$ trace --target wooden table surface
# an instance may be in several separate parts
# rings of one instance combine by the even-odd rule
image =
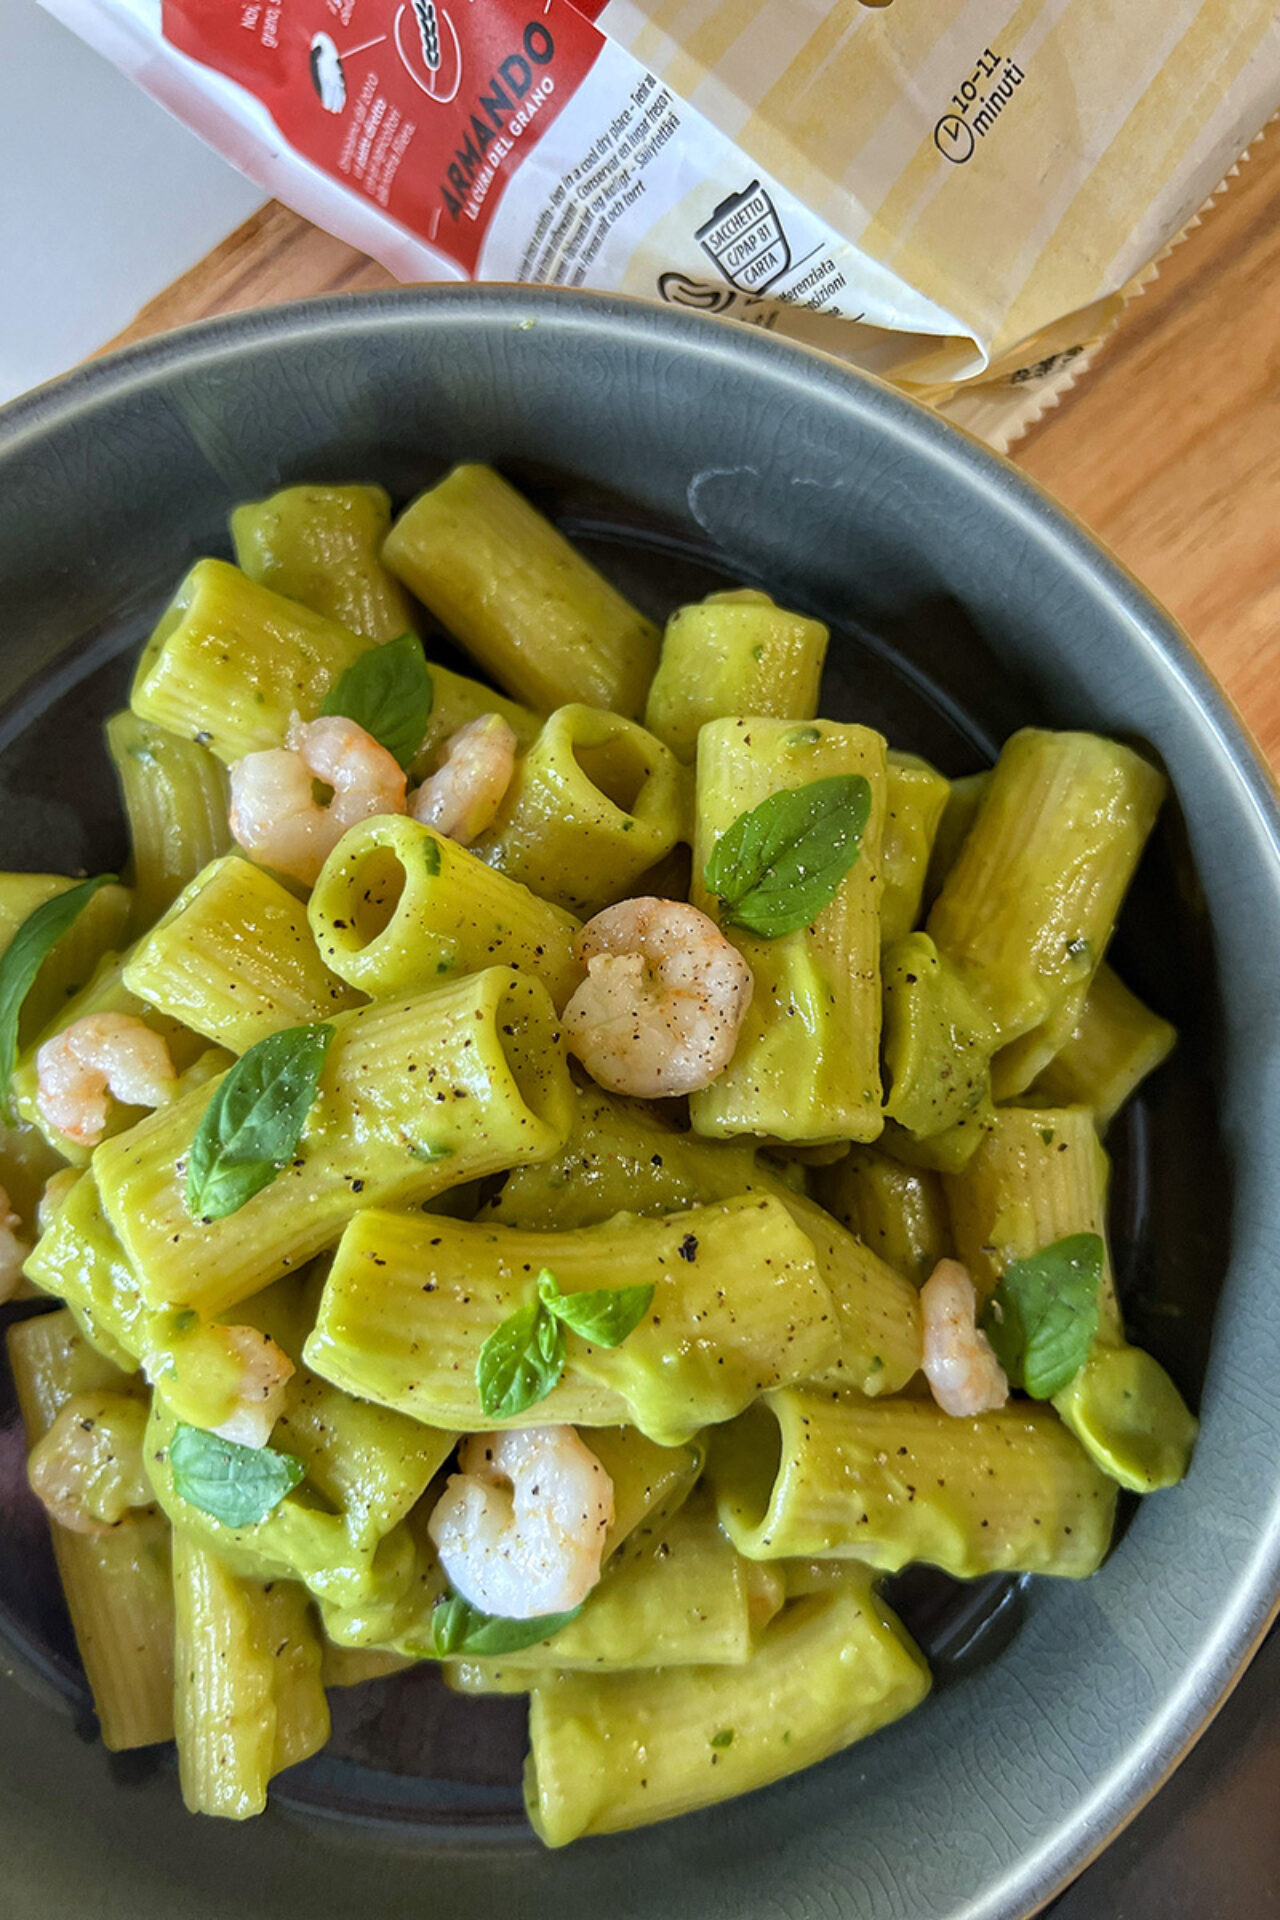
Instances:
[[[1075,389],[1013,449],[1013,458],[1094,530],[1172,612],[1239,707],[1274,766],[1280,769],[1280,128],[1258,143],[1229,190],[1165,262],[1159,278],[1128,310],[1119,328]],[[147,308],[113,346],[217,313],[313,295],[396,284],[377,264],[273,202]]]

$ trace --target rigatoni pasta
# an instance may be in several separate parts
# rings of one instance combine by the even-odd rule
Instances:
[[[886,751],[882,737],[867,729],[822,721],[806,725],[770,720],[729,719],[710,723],[699,736],[693,898],[714,920],[722,913],[703,876],[714,842],[742,815],[779,791],[840,775],[864,778],[870,791],[870,810],[857,862],[813,923],[769,941],[729,926],[729,936],[745,955],[757,983],[743,1033],[729,1069],[691,1102],[693,1129],[709,1138],[756,1132],[796,1143],[874,1139],[881,1130],[879,912],[882,884],[879,862],[885,803]]]
[[[126,709],[107,722],[106,740],[120,783],[132,850],[131,926],[140,933],[149,929],[189,882],[209,863],[229,850],[228,785],[224,765],[205,747],[167,732]]]
[[[253,751],[277,748],[283,743],[293,713],[308,721],[317,715],[328,689],[374,643],[253,581],[226,562],[202,559],[188,573],[143,650],[130,702],[136,716],[205,747],[227,764]]]
[[[387,565],[464,645],[509,694],[544,713],[575,700],[631,718],[640,713],[659,649],[657,629],[633,607],[502,476],[484,466],[466,463],[412,502],[398,518],[382,552]]]
[[[1165,785],[1137,752],[1085,733],[1022,732],[990,771],[952,780],[868,727],[820,717],[826,625],[747,586],[675,610],[664,635],[492,468],[464,464],[400,511],[372,484],[292,486],[233,514],[237,565],[197,561],[142,652],[129,709],[108,725],[132,842],[129,882],[0,874],[1,1299],[22,1285],[61,1303],[9,1331],[31,1462],[106,1740],[119,1748],[175,1736],[187,1805],[235,1820],[262,1810],[273,1778],[328,1737],[326,1691],[431,1661],[459,1693],[529,1695],[528,1816],[548,1845],[659,1820],[766,1784],[873,1733],[925,1697],[929,1669],[877,1583],[918,1562],[962,1580],[1011,1571],[1083,1579],[1109,1549],[1118,1489],[1170,1486],[1186,1469],[1196,1424],[1161,1366],[1127,1341],[1107,1243],[1106,1124],[1173,1042],[1172,1029],[1124,988],[1102,958]],[[419,599],[506,691],[426,657]]]
[[[377,998],[424,989],[492,965],[510,965],[541,981],[561,1008],[579,977],[572,944],[580,924],[572,915],[426,825],[394,816],[379,816],[347,833],[324,866],[310,898],[308,916],[317,948],[325,964],[355,989]]]
[[[370,640],[384,643],[418,624],[413,601],[381,563],[381,549],[391,525],[391,498],[381,486],[299,486],[282,489],[264,500],[241,504],[229,517],[236,562],[247,577]]]
[[[1116,1490],[1049,1409],[1018,1406],[962,1421],[923,1401],[869,1403],[856,1396],[792,1389],[767,1395],[753,1410],[715,1435],[708,1472],[722,1522],[740,1552],[757,1559],[840,1557],[892,1572],[922,1560],[964,1579],[996,1571],[1038,1572],[1077,1578],[1095,1572],[1111,1541]]]
[[[712,594],[700,603],[679,608],[666,624],[660,658],[647,696],[644,724],[686,764],[694,762],[701,727],[711,720],[745,714],[804,721],[812,720],[818,711],[819,689],[829,636],[824,624],[775,605],[769,596],[751,588]]]
[[[563,909],[586,916],[629,891],[645,871],[665,858],[687,833],[688,784],[671,751],[641,727],[622,717],[572,702],[550,715],[520,760],[496,821],[474,844],[479,858]]]
[[[380,1003],[335,1016],[333,1048],[313,1125],[278,1178],[227,1220],[193,1217],[183,1194],[187,1157],[209,1097],[199,1088],[98,1149],[94,1167],[104,1210],[138,1273],[143,1296],[151,1306],[181,1306],[214,1316],[332,1244],[350,1218],[372,1205],[421,1203],[457,1183],[555,1151],[569,1129],[569,1084],[549,999],[538,983],[496,967],[417,999]]]
[[[535,1831],[554,1847],[582,1836],[639,1826],[746,1792],[838,1751],[916,1706],[930,1688],[928,1669],[906,1632],[874,1594],[868,1574],[852,1568],[844,1582],[792,1599],[766,1628],[746,1672],[716,1667],[672,1668],[658,1675],[553,1676],[532,1690],[526,1798]]]
[[[280,881],[236,854],[210,863],[199,873],[127,957],[123,972],[125,987],[150,1006],[237,1054],[278,1029],[330,1016],[359,1004],[362,995],[325,966],[310,931],[306,907]]]
[[[654,1289],[651,1314],[616,1351],[575,1342],[563,1377],[542,1407],[549,1420],[592,1426],[627,1422],[662,1444],[675,1444],[740,1410],[768,1385],[808,1377],[834,1363],[840,1350],[835,1311],[810,1243],[783,1203],[768,1196],[750,1196],[653,1220],[624,1215],[596,1226],[552,1234],[362,1209],[338,1245],[306,1351],[309,1365],[353,1392],[437,1425],[478,1432],[504,1423],[486,1414],[478,1396],[475,1366],[485,1340],[503,1320],[533,1299],[539,1272],[550,1270],[565,1291],[585,1290],[605,1274],[613,1286],[646,1285]]]

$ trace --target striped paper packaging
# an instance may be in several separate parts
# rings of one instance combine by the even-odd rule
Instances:
[[[1274,0],[682,0],[128,0],[44,0],[51,10],[104,51],[262,186],[407,279],[474,278],[597,287],[703,308],[789,334],[893,380],[999,442],[1035,411],[1067,365],[1105,331],[1146,268],[1183,229],[1280,103],[1280,16]]]

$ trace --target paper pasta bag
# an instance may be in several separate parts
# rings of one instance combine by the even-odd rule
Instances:
[[[263,187],[407,279],[475,278],[607,288],[730,314],[801,338],[938,401],[962,383],[1048,372],[1110,323],[1135,277],[1181,230],[1280,102],[1280,13],[1270,0],[831,0],[266,0],[44,0]]]

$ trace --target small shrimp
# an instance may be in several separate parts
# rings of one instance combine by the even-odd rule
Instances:
[[[1004,1407],[1009,1397],[1009,1382],[985,1333],[976,1326],[977,1295],[966,1268],[955,1259],[940,1260],[920,1293],[923,1316],[923,1369],[937,1405],[950,1416],[967,1417]]]
[[[287,1385],[296,1368],[273,1339],[255,1328],[237,1325],[220,1329],[224,1342],[242,1369],[236,1388],[236,1404],[232,1413],[211,1431],[230,1442],[255,1449],[265,1447],[284,1408]]]
[[[136,1016],[101,1012],[76,1021],[39,1048],[37,1055],[37,1106],[49,1125],[79,1146],[94,1147],[103,1138],[108,1116],[108,1094],[124,1106],[157,1108],[168,1103],[174,1090],[175,1073],[166,1041]]]
[[[7,1191],[0,1185],[0,1305],[11,1298],[17,1291],[23,1280],[23,1265],[32,1248],[18,1231],[23,1224],[19,1215],[12,1209]]]
[[[482,715],[459,729],[446,742],[440,767],[418,789],[412,804],[413,818],[467,847],[493,823],[514,773],[517,738],[510,725],[497,713]]]
[[[473,1435],[460,1450],[460,1473],[451,1476],[427,1524],[443,1567],[456,1591],[487,1613],[520,1620],[571,1610],[582,1602],[599,1580],[605,1535],[614,1518],[613,1483],[604,1468],[569,1425]]]
[[[611,1092],[649,1098],[689,1093],[709,1086],[730,1062],[753,994],[754,980],[749,964],[709,917],[690,905],[643,896],[609,906],[587,923],[575,940],[575,955],[589,973],[566,1006],[563,1022],[567,1045],[598,1083]]]
[[[405,813],[406,780],[395,758],[358,724],[344,717],[323,717],[303,725],[296,712],[291,718],[285,748],[247,754],[231,768],[230,830],[240,848],[265,864],[308,885],[314,883],[329,853],[349,828],[374,815]],[[317,781],[332,788],[332,798],[326,806],[315,800],[312,783]]]

